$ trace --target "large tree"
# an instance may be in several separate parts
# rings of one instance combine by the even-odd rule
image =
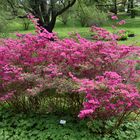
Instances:
[[[35,17],[39,19],[38,23],[40,24],[38,25],[46,29],[47,31],[52,32],[52,31],[54,27],[56,22],[56,18],[67,10],[74,5],[77,0],[3,0],[5,1],[1,0],[0,1],[6,5],[7,9],[10,9],[12,14],[21,18],[25,16],[21,15],[18,15],[22,13],[22,14],[26,12],[27,13],[32,13]],[[24,10],[25,12],[23,12]]]

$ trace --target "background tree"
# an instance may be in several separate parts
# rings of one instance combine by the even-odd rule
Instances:
[[[40,26],[46,29],[47,31],[52,32],[52,31],[54,27],[56,22],[56,18],[60,15],[66,11],[75,4],[76,0],[4,0],[6,1],[0,0],[0,4],[3,5],[5,5],[7,10],[11,13],[12,17],[15,16],[17,17],[24,18],[27,16],[27,13],[32,13],[35,17],[39,19],[38,21],[39,25]]]
[[[91,4],[88,3],[83,1],[84,2],[78,3],[77,2],[75,6],[74,6],[76,11],[75,14],[75,19],[80,22],[80,23],[82,27],[86,26],[84,27],[89,27],[93,25],[100,26],[105,22],[106,22],[107,18],[107,13],[102,11],[101,8],[96,6],[97,3],[96,2]]]

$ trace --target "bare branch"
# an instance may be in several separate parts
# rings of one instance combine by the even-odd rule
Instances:
[[[69,0],[67,5],[62,9],[56,13],[56,16],[60,15],[64,12],[75,4],[76,0],[72,0],[72,2]]]

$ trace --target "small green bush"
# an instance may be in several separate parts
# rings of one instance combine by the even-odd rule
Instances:
[[[122,123],[119,128],[115,128],[116,120],[111,120],[104,122],[100,120],[97,120],[92,122],[88,122],[88,126],[90,130],[94,133],[102,134],[103,137],[101,138],[104,140],[130,140],[134,139],[133,140],[137,139],[138,135],[139,135],[140,127],[140,123],[136,122],[138,121],[133,121],[130,119],[126,119],[125,122]]]

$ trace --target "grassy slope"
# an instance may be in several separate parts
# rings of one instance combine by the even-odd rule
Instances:
[[[68,33],[72,32],[76,32],[80,33],[83,37],[85,37],[89,38],[90,37],[89,30],[91,30],[87,27],[81,27],[80,24],[76,23],[75,23],[72,21],[69,22],[68,25],[64,26],[61,22],[58,21],[55,27],[54,31],[58,33],[58,35],[60,38],[64,38],[69,36]],[[126,24],[119,29],[126,29],[134,32],[136,36],[134,38],[130,38],[126,41],[120,41],[121,44],[131,45],[133,44],[139,46],[140,46],[140,17],[134,18],[136,19],[131,19],[126,16],[127,17],[120,17],[126,20],[127,24]],[[28,31],[24,31],[22,25],[18,22],[17,21],[9,24],[9,29],[8,33],[0,34],[1,37],[15,37],[15,34],[12,32],[19,32],[24,34],[27,33],[34,33],[34,30],[33,25],[31,25],[29,30]],[[112,23],[111,21],[107,21],[103,27],[104,27],[111,31],[112,29],[111,27]],[[10,35],[9,33],[10,31]]]
[[[140,46],[140,17],[138,17],[134,19],[127,18],[125,19],[127,23],[124,25],[120,27],[120,29],[124,29],[129,30],[134,32],[136,36],[134,38],[130,38],[126,41],[120,41],[121,44],[131,45],[132,44]],[[61,23],[57,23],[56,27],[55,27],[54,31],[58,33],[58,34],[61,38],[68,37],[68,33],[74,31],[74,32],[78,32],[84,36],[87,37],[89,37],[89,30],[91,30],[87,27],[73,26],[68,25],[70,26],[63,26],[59,24]],[[113,24],[109,22],[111,21],[107,22],[107,25],[104,25],[103,27],[108,29],[108,30],[112,31],[111,25]]]

